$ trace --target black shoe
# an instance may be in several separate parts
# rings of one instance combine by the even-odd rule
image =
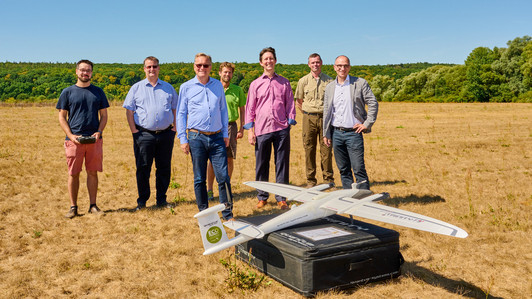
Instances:
[[[138,205],[137,207],[132,210],[132,212],[137,212],[146,208],[146,206],[144,205]]]
[[[164,209],[173,207],[169,204],[170,203],[165,202],[164,203],[156,204],[156,208],[159,209]]]
[[[65,216],[65,217],[70,219],[76,217],[74,216],[78,216],[78,207],[76,206],[71,206],[70,210],[69,211]]]

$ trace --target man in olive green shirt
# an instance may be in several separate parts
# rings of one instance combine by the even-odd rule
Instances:
[[[303,113],[303,143],[305,151],[306,163],[306,174],[307,186],[311,187],[317,185],[316,174],[316,148],[317,150],[316,140],[320,145],[321,167],[324,183],[328,183],[334,186],[334,182],[332,160],[332,149],[323,143],[323,101],[325,88],[333,79],[327,75],[321,72],[322,60],[319,54],[313,52],[308,59],[308,65],[310,68],[310,73],[300,79],[295,92],[296,105]]]
[[[230,82],[233,76],[235,65],[226,61],[220,64],[219,70],[220,80],[224,88],[228,111],[228,125],[229,145],[227,148],[228,172],[230,179],[233,171],[233,161],[236,157],[237,145],[237,139],[243,138],[243,130],[245,110],[246,98],[242,88]],[[209,162],[207,170],[207,189],[209,201],[214,199],[213,191],[214,173],[211,162]],[[236,120],[239,120],[239,126],[237,126]]]

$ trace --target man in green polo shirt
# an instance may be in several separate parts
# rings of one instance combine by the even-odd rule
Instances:
[[[228,119],[229,123],[228,127],[228,131],[230,142],[227,148],[228,172],[230,179],[233,171],[233,161],[236,157],[237,145],[237,139],[243,138],[243,130],[245,110],[246,98],[242,88],[230,82],[233,76],[235,67],[234,64],[227,62],[220,63],[219,71],[220,79],[224,88],[228,111]],[[214,200],[213,192],[214,172],[211,164],[209,161],[207,172],[207,187],[209,200]],[[240,125],[238,127],[236,122],[239,118]]]
[[[316,141],[318,141],[320,145],[321,167],[324,183],[328,183],[334,186],[334,182],[332,160],[332,153],[331,148],[325,145],[323,141],[322,131],[323,123],[323,101],[325,88],[333,79],[327,75],[321,72],[322,64],[322,60],[319,54],[313,52],[308,59],[308,65],[310,68],[310,73],[301,78],[298,83],[295,94],[296,105],[303,113],[303,145],[305,150],[306,164],[306,174],[307,186],[311,187],[317,185],[316,174],[316,152],[317,148]]]

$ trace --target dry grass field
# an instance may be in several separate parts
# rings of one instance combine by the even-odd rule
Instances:
[[[176,202],[173,209],[160,210],[148,209],[134,214],[127,210],[136,207],[136,186],[132,139],[125,119],[125,110],[117,104],[109,109],[109,122],[104,134],[104,170],[100,175],[98,204],[106,213],[102,216],[86,214],[89,205],[85,182],[86,175],[82,173],[79,204],[82,216],[69,220],[63,217],[69,207],[66,164],[62,145],[64,136],[58,124],[55,107],[0,106],[0,298],[298,298],[302,297],[274,280],[254,291],[228,293],[224,281],[230,275],[218,260],[233,259],[229,250],[205,257],[194,215],[197,211],[194,198],[191,160],[181,152],[177,140],[173,157],[173,188],[168,190],[169,200]],[[345,291],[318,294],[317,298],[529,298],[532,292],[532,104],[437,104],[381,103],[379,116],[372,133],[366,136],[366,164],[374,192],[389,192],[391,197],[386,204],[437,218],[465,229],[470,235],[464,240],[378,223],[401,232],[401,251],[405,259],[400,278],[366,285]],[[254,179],[254,149],[241,139],[232,182],[235,199],[235,216],[242,217],[257,214],[255,191],[241,183]],[[301,124],[292,129],[291,184],[304,184],[304,156],[301,139]],[[260,213],[278,213],[278,209],[272,204]],[[148,205],[156,203],[152,195]],[[336,182],[341,183],[337,171]]]

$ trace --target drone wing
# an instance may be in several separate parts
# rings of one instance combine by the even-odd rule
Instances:
[[[244,182],[244,184],[257,189],[267,192],[282,196],[286,198],[286,200],[293,200],[301,202],[306,202],[312,200],[316,196],[324,193],[320,191],[331,187],[327,184],[319,185],[309,189],[291,185],[275,183],[258,181],[251,181],[249,182]]]
[[[344,212],[351,215],[388,223],[416,229],[441,234],[461,238],[466,238],[469,234],[462,229],[453,225],[430,217],[407,211],[383,205],[368,201],[364,201],[359,205],[354,206]]]

